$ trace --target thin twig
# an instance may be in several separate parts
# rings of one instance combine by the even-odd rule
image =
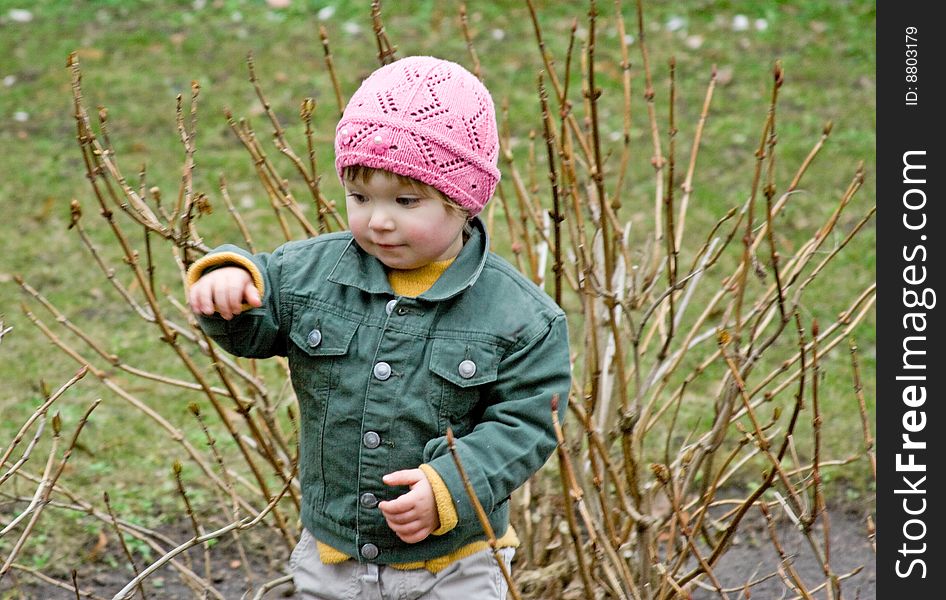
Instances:
[[[113,600],[127,600],[131,595],[132,591],[137,585],[177,555],[199,544],[203,544],[211,540],[216,539],[229,532],[236,529],[243,530],[251,528],[260,522],[277,504],[288,490],[289,486],[287,484],[269,503],[261,512],[253,517],[247,517],[237,522],[231,523],[214,531],[192,538],[173,549],[155,561],[129,582],[117,593],[113,596]]]
[[[108,492],[103,492],[103,498],[111,523],[126,559],[137,577],[140,573],[139,568],[125,540],[117,519],[110,504]],[[139,581],[138,590],[143,600],[147,598],[143,585]]]
[[[43,483],[37,491],[38,495],[37,502],[29,520],[0,570],[0,581],[9,570],[16,557],[19,553],[36,524],[48,501],[56,482],[62,474],[75,447],[79,436],[85,425],[92,411],[100,404],[101,400],[97,398],[89,407],[80,419],[71,439],[65,450],[57,468],[54,473],[51,472],[52,460],[56,447],[54,443],[44,476]],[[58,414],[53,419],[54,437],[59,438],[59,419]],[[9,524],[5,531],[9,530]]]
[[[497,539],[487,516],[465,471],[456,448],[456,441],[451,427],[447,427],[446,437],[451,454],[472,504],[476,515],[487,538],[487,542],[506,582],[510,593],[515,600],[522,600],[518,589],[497,547]]]
[[[858,404],[859,411],[861,418],[865,452],[870,462],[872,476],[875,481],[877,477],[876,466],[876,456],[874,450],[874,441],[871,431],[870,420],[868,416],[860,375],[859,367],[857,357],[858,347],[852,337],[849,343],[852,366],[854,383],[853,387]]]
[[[266,593],[275,588],[293,582],[293,576],[291,575],[286,575],[265,583],[260,588],[253,597],[253,600],[262,600]]]
[[[82,366],[71,379],[64,384],[51,395],[34,412],[21,427],[0,459],[0,468],[2,468],[13,451],[25,435],[25,434],[36,420],[45,415],[54,402],[60,398],[66,391],[85,376],[88,372],[88,367]],[[0,478],[0,485],[4,481]]]

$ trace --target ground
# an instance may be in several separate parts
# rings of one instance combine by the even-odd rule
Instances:
[[[773,572],[777,567],[779,560],[760,515],[748,518],[731,547],[722,557],[715,573],[731,600],[750,598],[768,600],[797,597],[776,575],[752,587],[749,592],[732,590]],[[876,598],[876,577],[875,554],[868,537],[866,513],[853,507],[841,507],[830,511],[830,565],[839,577],[857,571],[841,582],[842,598],[863,600]],[[810,546],[786,518],[778,522],[777,536],[794,569],[809,588],[814,589],[826,580],[820,565],[814,558]],[[235,545],[229,540],[222,540],[212,553],[212,572],[215,586],[227,600],[243,598],[248,587]],[[74,600],[76,596],[74,592],[38,582],[28,574],[15,572],[0,584],[0,600]],[[79,588],[104,598],[110,598],[132,578],[128,572],[110,567],[104,557],[96,562],[83,564],[78,570]],[[275,579],[285,574],[284,551],[277,539],[258,535],[249,541],[247,551],[250,555],[253,572],[257,574],[257,584]],[[145,590],[149,599],[174,599],[195,597],[174,570],[167,568],[146,581]],[[283,585],[268,592],[263,598],[300,598],[291,593],[291,586]],[[692,600],[705,600],[722,597],[715,591],[697,588],[693,593]],[[201,552],[192,549],[193,570],[203,574]],[[187,530],[180,530],[175,539],[187,539]],[[822,589],[812,597],[828,598]],[[819,529],[817,540],[823,544],[823,538]]]
[[[876,575],[875,552],[868,538],[867,519],[865,513],[850,506],[830,512],[830,565],[836,575],[842,576],[860,568],[859,572],[841,582],[842,597],[846,599],[872,599],[876,597]],[[737,535],[737,542],[721,559],[715,571],[724,588],[736,587],[750,580],[755,580],[771,572],[779,560],[767,529],[760,517],[749,522]],[[784,518],[778,522],[777,536],[792,566],[811,591],[825,581],[825,576],[808,543],[793,524]],[[730,594],[730,598],[752,598],[766,600],[797,597],[779,578],[775,577],[753,587],[748,597],[742,592]],[[693,594],[693,600],[700,600],[721,597],[714,591],[701,590]],[[815,538],[823,547],[823,532],[819,529]],[[822,590],[813,597],[827,598],[826,592]]]

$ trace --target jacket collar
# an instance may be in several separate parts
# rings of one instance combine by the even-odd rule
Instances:
[[[475,217],[470,221],[472,233],[455,260],[430,289],[417,298],[429,301],[440,301],[448,299],[462,292],[474,284],[482,271],[488,255],[489,243],[488,233],[479,217]],[[352,237],[327,279],[334,283],[354,287],[368,293],[395,295],[388,281],[384,265],[379,260],[363,251]]]

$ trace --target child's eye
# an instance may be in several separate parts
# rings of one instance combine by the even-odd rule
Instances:
[[[356,203],[361,204],[365,202],[366,198],[361,194],[356,193],[352,192],[348,192],[347,195],[350,198]]]
[[[420,199],[415,197],[408,197],[400,196],[396,198],[396,203],[401,206],[406,207],[414,206],[419,203]]]

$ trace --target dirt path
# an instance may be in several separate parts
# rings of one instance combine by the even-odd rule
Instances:
[[[797,596],[775,572],[780,562],[762,517],[747,517],[732,546],[723,556],[714,571],[730,600],[747,599],[775,600]],[[830,514],[830,564],[835,573],[842,576],[861,569],[841,582],[842,598],[847,599],[868,600],[876,597],[875,554],[868,539],[865,513],[852,509],[837,509]],[[793,524],[783,517],[777,523],[777,535],[791,565],[810,591],[825,582],[825,577],[811,547]],[[231,540],[222,540],[212,553],[212,571],[214,584],[226,600],[241,600],[247,587],[244,577],[244,567]],[[110,598],[130,580],[132,575],[127,569],[114,567],[108,564],[125,564],[117,555],[111,560],[106,556],[93,563],[83,562],[77,569],[80,588],[102,598]],[[75,600],[75,593],[43,583],[26,573],[15,571],[0,584],[0,600]],[[280,557],[285,553],[276,540],[257,539],[252,541],[246,540],[252,571],[257,574],[256,584],[274,579],[284,574],[285,566]],[[184,585],[176,572],[167,568],[147,580],[144,587],[148,598],[175,600],[195,597],[192,591]],[[708,600],[722,597],[716,590],[696,588],[691,600]],[[285,585],[268,592],[266,599],[292,598],[290,585]],[[191,551],[192,569],[203,576],[201,552]],[[740,588],[748,581],[756,580],[770,576],[751,588],[747,594]],[[819,599],[828,598],[823,589],[812,596]],[[58,574],[64,581],[70,578],[68,572]],[[187,538],[187,531],[180,531],[176,537]],[[817,540],[823,545],[822,533],[819,528]],[[788,577],[785,567],[781,571]]]
[[[852,509],[833,511],[830,516],[830,566],[835,575],[842,576],[861,570],[840,582],[842,598],[866,600],[876,598],[876,555],[868,538],[866,514]],[[736,542],[722,557],[715,571],[724,589],[738,587],[772,573],[779,567],[780,560],[762,516],[746,524],[738,533]],[[825,582],[826,577],[812,547],[794,524],[784,517],[777,521],[776,536],[788,560],[782,571],[788,579],[787,564],[792,567],[810,591]],[[751,597],[740,591],[728,594],[732,600],[748,598],[770,600],[798,597],[778,575],[750,588]],[[716,592],[702,589],[693,593],[693,600],[717,599],[721,596]],[[823,547],[823,531],[819,526],[815,540]],[[826,591],[822,590],[814,594],[815,598],[828,598]]]

